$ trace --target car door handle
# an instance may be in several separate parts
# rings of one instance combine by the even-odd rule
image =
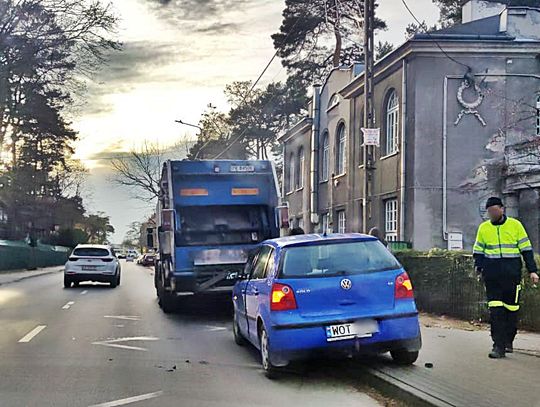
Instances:
[[[254,290],[253,288],[252,294],[256,296],[260,295],[259,294],[259,290],[255,288]]]

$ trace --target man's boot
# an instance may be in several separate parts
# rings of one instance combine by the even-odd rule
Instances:
[[[489,354],[489,358],[494,359],[498,359],[505,358],[505,351],[504,349],[500,347],[494,346],[492,350]]]

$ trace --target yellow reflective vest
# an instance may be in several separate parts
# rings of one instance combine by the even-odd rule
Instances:
[[[505,222],[499,225],[495,225],[490,221],[483,222],[479,227],[475,244],[474,243],[473,254],[481,254],[488,258],[520,258],[523,251],[532,251],[532,246],[527,234],[521,222],[513,218],[507,217]]]

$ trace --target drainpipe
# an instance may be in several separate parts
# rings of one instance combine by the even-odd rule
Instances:
[[[400,202],[400,240],[404,242],[406,238],[405,233],[405,217],[406,205],[405,201],[406,197],[406,188],[405,184],[406,180],[406,131],[407,127],[406,123],[407,113],[407,63],[405,59],[403,59],[402,66],[402,98],[401,96],[402,104],[401,137],[401,159]]]
[[[311,132],[311,147],[310,180],[311,187],[310,196],[310,221],[312,225],[319,223],[318,210],[318,164],[319,136],[320,110],[320,93],[321,85],[313,85],[313,103],[312,101],[313,116]]]

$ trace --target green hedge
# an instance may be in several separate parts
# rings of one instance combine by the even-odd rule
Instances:
[[[409,273],[415,289],[415,296],[419,310],[436,314],[442,314],[470,321],[488,321],[489,315],[485,298],[485,291],[483,283],[478,281],[472,256],[465,252],[451,252],[443,250],[433,250],[428,252],[406,251],[397,252],[395,255]],[[531,286],[528,274],[524,269],[524,287],[522,293],[520,320],[521,327],[529,330],[540,331],[540,289]],[[537,263],[540,264],[540,258],[537,257]]]
[[[12,241],[0,240],[0,271],[26,269],[32,269],[40,267],[47,267],[63,265],[67,260],[72,249],[66,247],[38,244],[37,247],[32,247],[23,241]]]

